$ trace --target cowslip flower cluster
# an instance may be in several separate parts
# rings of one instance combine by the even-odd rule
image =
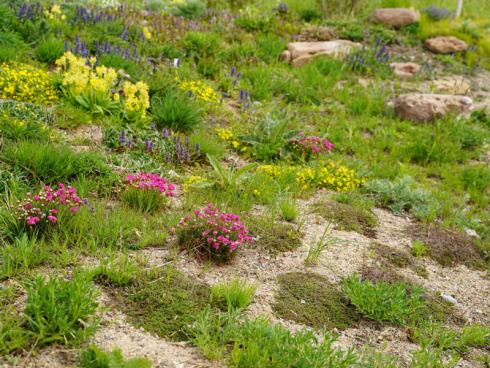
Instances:
[[[70,186],[66,186],[61,183],[55,189],[47,185],[36,194],[27,193],[25,200],[18,202],[16,212],[19,220],[24,222],[31,227],[41,224],[53,224],[57,223],[61,212],[67,209],[69,213],[73,214],[77,213],[83,202],[77,194],[76,189]]]
[[[123,83],[121,89],[121,82],[115,69],[101,65],[96,67],[97,59],[94,57],[88,58],[78,57],[69,51],[56,61],[58,72],[62,73],[62,84],[72,97],[82,96],[88,101],[93,100],[96,95],[96,101],[104,101],[104,105],[110,105],[115,106],[121,110],[126,112],[127,115],[143,118],[146,116],[146,110],[150,107],[149,90],[148,85],[141,81],[134,83],[127,81]]]
[[[201,81],[179,81],[178,88],[183,91],[188,93],[192,96],[199,100],[209,103],[216,106],[220,104],[220,97],[218,93],[211,87]]]
[[[0,98],[4,100],[12,100],[50,105],[57,101],[57,94],[50,77],[48,73],[35,67],[25,64],[14,63],[10,64],[4,63],[0,65]]]
[[[150,107],[149,92],[149,88],[147,84],[141,81],[134,84],[128,81],[126,81],[123,86],[123,90],[125,98],[125,107],[127,112],[139,114],[142,117],[146,116],[146,110]]]
[[[285,178],[289,176],[294,183],[304,190],[315,188],[323,188],[340,192],[344,192],[353,190],[365,183],[363,179],[358,178],[354,170],[330,161],[329,161],[313,167],[305,166],[289,166],[267,165],[260,166],[257,171],[268,175],[273,178]]]
[[[63,75],[62,86],[69,87],[74,94],[81,94],[89,89],[103,93],[110,93],[111,88],[116,84],[118,78],[117,73],[113,68],[108,68],[104,66],[93,67],[96,62],[96,58],[90,58],[90,60],[81,57],[77,57],[69,51],[55,61],[59,71]]]
[[[193,215],[187,215],[181,219],[178,225],[179,231],[179,242],[183,245],[190,247],[201,257],[222,261],[228,260],[234,255],[238,248],[245,243],[253,241],[246,226],[242,222],[239,215],[223,212],[219,210],[210,203],[206,207],[194,211]]]
[[[158,191],[168,197],[173,197],[174,195],[175,186],[167,181],[168,180],[157,174],[151,173],[146,173],[142,172],[135,175],[128,175],[126,178],[126,183],[129,187],[141,190],[153,190]]]
[[[303,132],[298,133],[298,137],[290,139],[289,143],[292,150],[298,153],[303,157],[308,158],[313,155],[319,155],[331,152],[334,148],[334,144],[327,139],[323,139],[317,136],[305,136]]]
[[[49,10],[45,10],[44,14],[48,19],[65,20],[67,16],[62,13],[60,5],[56,4],[54,4]]]

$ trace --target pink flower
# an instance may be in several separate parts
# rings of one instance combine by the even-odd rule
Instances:
[[[36,216],[28,216],[27,219],[27,224],[30,225],[34,225],[41,220],[40,219],[40,218]]]
[[[75,214],[78,210],[78,208],[76,207],[71,207],[70,210],[71,213]]]
[[[55,216],[49,215],[47,218],[50,222],[55,223],[57,222],[57,218]]]

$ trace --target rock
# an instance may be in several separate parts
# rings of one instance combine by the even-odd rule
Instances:
[[[410,62],[404,63],[395,62],[390,64],[390,69],[391,67],[395,75],[401,78],[407,79],[411,78],[420,71],[421,67],[419,64]]]
[[[432,81],[429,86],[430,90],[435,91],[439,93],[448,94],[462,95],[467,94],[470,90],[471,86],[469,81],[463,77],[459,76],[453,76],[451,77],[447,77]]]
[[[291,53],[287,50],[286,50],[282,52],[280,56],[280,59],[284,61],[289,62],[291,61]]]
[[[479,239],[480,237],[477,232],[473,229],[469,228],[465,228],[465,231],[468,236],[472,237],[477,238]]]
[[[374,10],[369,17],[372,22],[381,24],[397,28],[418,22],[420,19],[420,13],[416,11],[404,8],[383,8]]]
[[[472,99],[466,96],[452,95],[426,94],[412,93],[399,96],[395,101],[394,108],[397,115],[404,119],[421,122],[426,122],[441,118],[449,114],[465,114],[470,112],[472,107],[473,102]]]
[[[298,67],[310,62],[315,57],[322,55],[330,56],[336,58],[344,56],[348,54],[358,47],[361,47],[361,44],[346,40],[335,40],[333,41],[311,42],[294,42],[288,44],[288,49],[291,62],[293,66]],[[284,57],[289,57],[284,52]]]
[[[447,294],[441,293],[441,298],[445,301],[449,303],[454,305],[458,304],[457,300],[453,297],[452,296]]]
[[[451,36],[440,36],[438,37],[430,38],[425,41],[424,46],[431,51],[437,53],[445,54],[458,52],[465,51],[468,47],[467,43],[455,37]]]

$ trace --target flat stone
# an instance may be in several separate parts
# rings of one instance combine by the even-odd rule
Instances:
[[[403,63],[399,62],[395,62],[390,64],[390,67],[393,71],[395,75],[401,78],[405,79],[409,79],[411,78],[420,71],[421,67],[419,64],[410,62]]]
[[[455,37],[451,36],[441,36],[428,39],[424,42],[424,46],[431,51],[435,53],[445,54],[454,53],[458,52],[465,51],[468,47],[467,43]]]
[[[399,96],[395,101],[394,108],[397,115],[406,120],[421,122],[428,122],[445,116],[449,114],[455,114],[459,115],[468,113],[471,111],[473,102],[472,99],[466,96],[452,95],[428,94],[413,93]]]
[[[370,15],[370,20],[375,23],[379,23],[388,26],[397,28],[418,22],[420,19],[420,13],[416,11],[410,9],[402,8],[381,8],[373,11]]]
[[[289,55],[283,55],[283,58],[290,56],[291,64],[296,67],[301,66],[309,62],[314,58],[321,55],[329,56],[335,58],[339,58],[347,55],[357,48],[362,46],[361,44],[346,40],[336,40],[332,41],[310,42],[297,42],[289,43],[288,46]]]

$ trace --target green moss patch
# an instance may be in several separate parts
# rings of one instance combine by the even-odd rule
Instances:
[[[128,316],[131,323],[161,337],[168,338],[175,341],[183,341],[188,339],[188,330],[195,318],[205,307],[209,305],[210,293],[208,286],[193,280],[171,267],[167,267],[158,271],[138,277],[134,283],[124,288],[116,289],[114,296],[121,309]]]
[[[323,276],[313,273],[292,272],[280,275],[277,280],[279,284],[280,288],[275,297],[275,301],[273,309],[277,316],[289,320],[316,328],[336,329],[345,329],[352,325],[358,318],[357,314],[353,308],[347,305],[342,293],[331,283]]]
[[[280,253],[294,250],[298,248],[302,245],[301,240],[301,235],[293,225],[287,223],[275,222],[271,224],[269,219],[259,219],[250,224],[249,228],[253,236],[257,238],[256,244],[257,246],[266,250],[273,255]]]
[[[390,266],[400,268],[404,268],[412,265],[413,262],[411,257],[408,253],[380,243],[374,243],[371,247],[376,256],[381,258],[383,262]]]
[[[375,229],[377,222],[376,217],[368,210],[366,210],[342,203],[329,201],[325,202],[318,202],[313,205],[313,211],[321,216],[326,220],[335,222],[339,229],[347,231],[354,231],[362,234],[368,237],[374,238],[376,234]]]
[[[408,230],[408,234],[415,240],[423,242],[428,247],[428,256],[443,266],[450,267],[461,265],[466,265],[467,267],[479,269],[484,268],[485,264],[483,252],[478,248],[469,236],[453,229],[446,229],[433,225],[425,227],[418,225],[414,225]]]

